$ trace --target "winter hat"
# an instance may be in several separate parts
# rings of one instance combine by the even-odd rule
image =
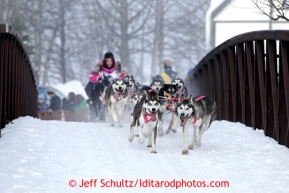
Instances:
[[[109,52],[107,52],[106,54],[105,52],[104,58],[109,58],[114,59],[113,53]]]
[[[54,94],[55,93],[54,89],[50,87],[50,88],[47,89],[47,93],[53,93]]]
[[[42,99],[43,101],[45,97],[44,93],[42,93],[38,95],[38,100]]]
[[[99,78],[99,74],[96,72],[92,72],[89,74],[89,78],[90,82],[94,83],[97,82],[98,78]]]
[[[167,59],[163,61],[163,65],[167,67],[172,67],[172,62],[169,60]]]

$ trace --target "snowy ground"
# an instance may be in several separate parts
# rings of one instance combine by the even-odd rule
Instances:
[[[150,149],[146,147],[147,139],[144,144],[139,144],[136,137],[132,143],[128,142],[129,130],[129,123],[125,124],[123,128],[115,127],[110,127],[108,123],[79,123],[51,121],[43,121],[29,117],[21,117],[2,130],[2,138],[0,138],[0,192],[116,192],[146,192],[150,191],[159,192],[238,192],[242,193],[257,192],[289,192],[289,151],[286,147],[278,145],[273,139],[264,136],[263,132],[259,130],[254,130],[239,123],[233,123],[225,121],[215,121],[210,128],[203,136],[202,145],[196,148],[187,155],[182,155],[183,146],[181,129],[176,133],[171,133],[157,138],[157,154],[150,153]],[[209,187],[212,180],[216,182],[210,185],[219,185],[222,180],[230,184],[217,188]],[[105,186],[112,186],[112,181],[118,183],[122,182],[122,186],[134,186],[132,187],[101,187]],[[80,187],[82,180],[86,181],[86,187]],[[187,185],[192,187],[180,187],[176,190],[176,186],[180,186],[182,181],[183,186]],[[202,185],[206,183],[205,187],[193,187]],[[152,187],[158,185],[163,187]]]

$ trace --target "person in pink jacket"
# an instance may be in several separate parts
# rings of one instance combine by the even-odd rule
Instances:
[[[104,57],[94,68],[94,72],[90,74],[89,78],[90,77],[93,77],[94,80],[98,81],[102,79],[104,75],[109,75],[113,78],[124,78],[124,73],[122,73],[121,66],[121,64],[117,61],[114,58],[114,57],[113,53],[109,52],[108,52],[106,53],[105,53]]]
[[[92,114],[91,115],[91,121],[95,121],[93,120],[96,114],[96,120],[104,121],[104,117],[102,116],[106,113],[105,112],[102,106],[103,106],[102,102],[100,100],[101,94],[102,94],[104,90],[104,86],[102,83],[103,78],[104,80],[104,76],[109,76],[114,79],[115,78],[119,78],[124,79],[125,75],[121,70],[121,64],[114,59],[113,53],[109,52],[105,53],[104,58],[95,66],[93,71],[89,73],[89,80],[90,80],[86,86],[85,90],[87,95],[89,98],[88,102],[91,108],[95,109],[94,113],[91,109]]]

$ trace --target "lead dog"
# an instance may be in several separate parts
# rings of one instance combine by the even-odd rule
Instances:
[[[180,103],[178,104],[177,111],[178,117],[180,118],[181,122],[180,126],[184,127],[183,128],[184,149],[181,154],[188,154],[188,149],[192,150],[194,147],[195,143],[197,147],[201,145],[201,138],[204,132],[207,131],[211,123],[216,119],[217,113],[217,109],[216,104],[213,98],[206,96],[198,96],[192,99],[190,95],[190,99],[185,99],[183,94],[180,99]],[[194,130],[191,144],[188,147],[188,127],[189,125],[193,125]],[[198,128],[198,137],[196,137],[196,131]]]
[[[126,104],[128,100],[128,92],[126,88],[126,84],[125,84],[124,80],[116,78],[111,85],[108,86],[104,93],[104,101],[107,109],[108,115],[110,121],[110,125],[113,126],[116,122],[121,128],[123,124],[124,110],[125,111]],[[118,112],[114,111],[116,106],[118,108]]]
[[[142,131],[143,126],[146,125],[149,130],[148,139],[148,143],[147,147],[152,147],[152,149],[151,153],[157,153],[156,148],[157,126],[158,120],[157,118],[158,110],[160,106],[159,102],[158,95],[156,92],[151,89],[151,90],[146,91],[146,97],[137,103],[136,104],[133,110],[133,120],[131,124],[130,129],[129,141],[132,142],[134,137],[134,127],[137,126],[138,130],[139,139],[139,143],[143,143],[144,141]]]

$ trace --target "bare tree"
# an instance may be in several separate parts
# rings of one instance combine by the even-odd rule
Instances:
[[[163,11],[163,0],[157,0],[157,8],[156,21],[154,35],[154,39],[152,57],[151,75],[151,77],[155,75],[156,74],[158,74],[157,69],[157,64],[161,62],[156,60],[159,58],[158,57],[158,53],[160,52],[160,42],[162,38],[161,38],[163,27],[162,29]]]
[[[134,0],[130,1],[126,0],[111,1],[106,5],[100,2],[104,1],[96,1],[98,6],[99,10],[103,16],[107,27],[113,32],[115,36],[119,38],[120,43],[117,45],[122,64],[127,67],[129,71],[131,67],[130,62],[130,50],[129,43],[131,39],[135,38],[137,34],[141,32],[141,30],[145,25],[148,20],[150,13],[151,1],[138,1]],[[141,22],[140,20],[142,14],[147,15]],[[110,18],[111,20],[107,19]]]
[[[263,14],[270,18],[272,20],[276,21],[280,19],[284,19],[285,21],[289,21],[289,19],[288,15],[286,16],[287,13],[289,9],[289,1],[287,0],[251,0],[255,5],[261,12]]]
[[[92,70],[94,65],[98,62],[106,51],[113,51],[115,55],[127,69],[129,74],[135,75],[136,80],[140,82],[148,82],[151,76],[161,73],[163,69],[161,63],[163,59],[170,59],[180,68],[176,68],[181,78],[185,75],[188,68],[193,67],[205,53],[204,44],[204,19],[210,0],[184,0],[180,2],[175,0],[145,0],[141,1],[135,0],[85,0],[73,1],[65,0],[61,1],[57,0],[46,1],[42,0],[24,0],[18,1],[0,0],[0,20],[8,23],[20,30],[21,34],[29,34],[28,44],[34,46],[30,53],[30,59],[36,72],[37,79],[39,84],[52,84],[77,79],[86,84],[88,80],[87,74]],[[21,29],[19,24],[27,26]],[[10,21],[19,21],[18,24]]]

